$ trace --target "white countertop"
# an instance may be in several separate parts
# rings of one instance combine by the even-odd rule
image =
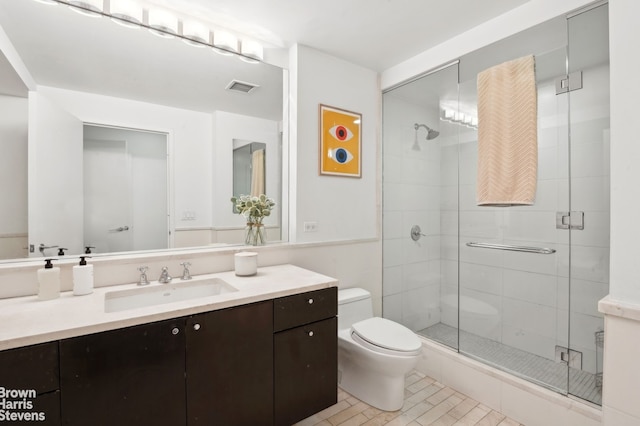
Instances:
[[[114,291],[164,285],[154,281],[146,287],[138,287],[135,283],[124,285],[97,288],[89,295],[75,296],[70,292],[63,292],[58,299],[39,301],[35,295],[0,300],[0,350],[8,349],[109,330],[226,308],[324,288],[335,287],[339,284],[336,279],[291,265],[280,265],[258,268],[258,274],[248,277],[237,277],[233,271],[196,276],[194,279],[220,278],[239,290],[231,293],[114,312],[105,312],[105,294]],[[175,277],[171,284],[180,285],[181,280]]]
[[[640,304],[630,303],[618,300],[609,295],[599,301],[598,306],[599,311],[604,314],[623,318],[636,321],[640,321]]]

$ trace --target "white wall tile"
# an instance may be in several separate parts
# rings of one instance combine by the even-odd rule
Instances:
[[[383,309],[382,313],[384,317],[390,320],[402,323],[402,293],[385,296],[383,299]]]
[[[388,296],[400,293],[402,292],[403,285],[402,272],[403,267],[400,265],[395,266],[388,266],[383,268],[383,296]]]
[[[427,239],[430,237],[423,237],[418,241],[414,241],[410,238],[402,239],[402,256],[401,263],[405,264],[410,263],[425,262],[430,259],[428,259],[428,246]]]
[[[503,226],[501,213],[499,211],[492,209],[487,209],[482,211],[476,212],[460,211],[460,235],[469,238],[498,238],[502,237],[501,228]]]
[[[383,211],[383,240],[402,238],[403,235],[402,230],[402,219],[403,213],[399,211]]]
[[[582,230],[572,230],[571,235],[573,245],[588,246],[609,247],[610,241],[610,213],[601,211],[584,211],[584,222],[585,228]]]
[[[429,286],[433,286],[433,277],[429,273],[429,266],[428,262],[420,262],[418,263],[408,263],[402,266],[402,291],[406,291],[421,288],[425,288]],[[439,276],[435,276],[435,280],[439,280]],[[436,282],[436,287],[440,283]]]
[[[571,287],[570,291],[571,309],[574,312],[590,315],[602,318],[604,315],[598,312],[597,305],[598,301],[604,298],[609,292],[609,287],[608,283],[604,283],[577,279],[571,279]],[[564,304],[558,306],[567,306],[566,301]]]
[[[556,307],[557,301],[557,284],[558,278],[555,276],[515,270],[505,268],[503,274],[503,296],[513,299],[535,303],[551,307]]]
[[[461,265],[460,270],[460,290],[475,290],[479,292],[497,295],[502,295],[503,277],[503,269],[501,268],[477,264],[466,263]]]
[[[402,324],[414,331],[418,331],[436,323],[439,321],[439,287],[428,287],[409,290],[402,293]]]
[[[388,240],[384,241],[383,248],[383,263],[384,267],[396,266],[400,266],[404,263],[403,254],[403,240],[397,239],[392,240]]]
[[[571,183],[571,192],[572,210],[589,211],[597,211],[608,212],[610,209],[610,179],[607,177],[585,177],[583,178],[572,178]]]
[[[386,155],[385,153],[383,161],[383,180],[385,184],[396,183],[402,183],[403,173],[403,159],[395,155]]]

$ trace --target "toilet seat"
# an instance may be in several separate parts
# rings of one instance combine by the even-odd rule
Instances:
[[[386,354],[407,356],[418,355],[421,350],[422,344],[420,340],[412,331],[398,323],[379,317],[375,317],[354,323],[351,328],[351,335],[353,339],[362,345],[374,351]]]

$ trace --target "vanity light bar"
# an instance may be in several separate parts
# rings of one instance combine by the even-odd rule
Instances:
[[[140,28],[143,21],[143,9],[133,0],[110,0],[110,10],[111,20],[120,25],[130,28]]]
[[[148,23],[142,22],[142,7],[132,0],[110,0],[110,12],[103,10],[104,0],[34,0],[46,4],[63,4],[81,13],[92,16],[104,16],[124,26],[136,28],[145,28],[156,35],[167,38],[179,38],[189,45],[196,46],[210,47],[216,52],[228,55],[235,55],[246,62],[253,63],[261,62],[264,58],[262,45],[254,41],[246,41],[240,43],[244,48],[239,51],[238,46],[238,40],[236,36],[223,30],[214,30],[212,44],[210,35],[211,31],[205,25],[187,20],[182,22],[182,32],[179,31],[178,19],[169,12],[161,9],[148,9]]]
[[[473,129],[477,129],[478,121],[477,117],[469,114],[467,114],[447,108],[442,108],[440,116],[440,120],[462,125]]]

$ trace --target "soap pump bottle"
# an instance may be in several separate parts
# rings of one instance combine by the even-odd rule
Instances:
[[[60,294],[60,267],[53,267],[52,261],[53,259],[45,259],[45,266],[37,271],[39,287],[38,288],[38,300],[48,300],[58,298]]]
[[[80,261],[78,265],[73,266],[73,295],[85,295],[93,292],[94,279],[93,266],[92,264],[87,264],[86,258],[90,256],[80,256]]]

